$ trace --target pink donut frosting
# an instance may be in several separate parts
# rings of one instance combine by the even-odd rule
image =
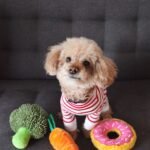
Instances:
[[[110,145],[108,146],[115,145],[123,145],[125,143],[129,143],[133,136],[133,133],[129,125],[125,122],[120,120],[114,119],[107,119],[105,120],[104,120],[100,122],[99,123],[93,130],[93,134],[96,140],[97,140],[101,143],[105,145]],[[110,131],[119,131],[119,137],[115,139],[111,139],[107,136],[108,132],[112,132]]]

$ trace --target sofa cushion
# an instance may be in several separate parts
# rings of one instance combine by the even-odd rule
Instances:
[[[150,8],[150,0],[93,0],[77,0],[73,1],[69,0],[60,0],[62,1],[54,0],[12,0],[0,0],[0,71],[0,79],[45,79],[47,77],[43,68],[44,61],[48,46],[61,42],[67,37],[78,36],[85,36],[95,40],[104,49],[104,53],[115,60],[119,68],[119,74],[118,78],[123,79],[150,79],[150,73],[150,62],[150,32],[149,28],[150,24]]]
[[[8,80],[0,81],[0,133],[1,137],[0,142],[0,149],[7,150],[14,149],[11,143],[11,137],[13,134],[9,126],[9,116],[12,110],[18,107],[22,104],[27,103],[36,103],[42,106],[48,113],[52,112],[54,114],[57,126],[63,127],[62,121],[61,121],[56,114],[60,111],[60,104],[59,106],[60,94],[61,94],[59,84],[54,80],[45,81],[43,80],[11,80],[13,81]],[[140,81],[135,81],[123,82],[119,81],[115,83],[112,87],[108,89],[108,95],[111,106],[113,110],[114,114],[113,116],[124,120],[131,124],[137,132],[138,139],[134,150],[148,150],[150,147],[150,137],[149,132],[150,122],[149,118],[150,114],[149,108],[150,104],[150,91],[149,93],[150,85],[150,80],[142,80]],[[31,140],[29,145],[28,150],[42,150],[51,149],[50,145],[48,142],[48,133],[43,139],[39,140]],[[81,131],[78,138],[77,142],[81,150],[95,150],[90,140],[85,139]],[[81,129],[83,121],[84,121],[84,117],[78,117],[79,130]]]

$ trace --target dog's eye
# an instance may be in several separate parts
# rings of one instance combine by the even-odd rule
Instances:
[[[71,62],[71,57],[66,57],[66,62]]]
[[[90,62],[86,60],[84,60],[83,63],[84,66],[86,67],[90,66]]]

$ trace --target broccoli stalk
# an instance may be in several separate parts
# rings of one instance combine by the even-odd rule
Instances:
[[[11,129],[16,133],[12,138],[12,142],[15,147],[19,149],[23,149],[27,147],[29,142],[31,138],[38,139],[42,138],[46,133],[47,129],[47,121],[48,115],[46,111],[38,105],[36,104],[23,104],[17,109],[16,109],[11,113],[10,118],[9,120]]]
[[[27,147],[28,144],[31,137],[31,135],[28,129],[23,127],[21,127],[16,133],[13,137],[12,140],[13,145],[16,145],[14,146],[20,149],[24,149],[23,148]]]

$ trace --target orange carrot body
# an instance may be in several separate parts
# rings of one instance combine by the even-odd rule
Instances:
[[[55,150],[79,150],[78,146],[77,145],[74,141],[70,134],[68,133],[64,130],[60,128],[56,128],[50,133],[49,138],[49,140],[51,144]]]

